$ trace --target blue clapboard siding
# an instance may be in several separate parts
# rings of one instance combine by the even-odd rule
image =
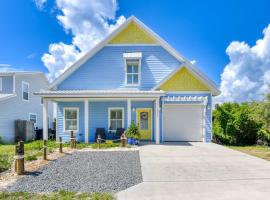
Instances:
[[[13,93],[13,76],[0,76],[0,78],[2,81],[2,90],[0,90],[0,95],[1,93],[10,94],[8,93]]]
[[[94,142],[95,140],[95,136],[96,128],[105,128],[107,134],[108,132],[108,125],[109,127],[108,120],[108,108],[119,107],[123,107],[124,109],[124,127],[126,130],[127,126],[127,101],[116,101],[104,102],[90,101],[89,104],[89,118],[90,142]]]
[[[207,106],[206,108],[205,125],[205,141],[207,142],[211,142],[212,138],[212,95],[210,93],[206,93],[194,94],[196,93],[190,94],[182,94],[184,93],[178,94],[169,94],[168,92],[167,96],[176,96],[174,95],[181,96],[207,96],[208,98]],[[198,103],[202,103],[200,102],[192,102],[186,101],[188,102],[173,102],[174,104],[176,103],[187,104]],[[161,136],[162,139],[162,127],[160,130]],[[171,102],[164,102],[167,103],[173,103]],[[161,117],[162,119],[162,115],[160,115]],[[162,121],[161,119],[160,123]]]
[[[131,104],[131,121],[134,121],[137,125],[136,113],[136,109],[139,108],[151,108],[152,110],[152,140],[156,139],[155,138],[155,121],[154,119],[155,115],[154,102],[152,101],[132,101]]]
[[[81,142],[85,141],[84,140],[84,102],[58,102],[57,113],[57,137],[62,137],[65,142],[70,140],[70,132],[64,132],[64,108],[67,107],[74,107],[79,108],[79,132],[77,133],[75,133],[76,139]]]
[[[141,75],[141,87],[135,87],[136,89],[147,90],[152,88],[166,76],[180,65],[180,62],[177,60],[163,48],[160,46],[107,46],[102,49],[85,63],[65,80],[58,86],[58,90],[86,89],[130,89],[130,87],[125,86],[125,67],[123,57],[123,53],[128,52],[142,52]]]

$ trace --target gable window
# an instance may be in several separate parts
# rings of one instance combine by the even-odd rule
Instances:
[[[0,91],[2,91],[2,78],[0,78]]]
[[[109,108],[109,114],[108,112],[109,118],[109,130],[113,132],[116,132],[117,128],[123,128],[124,126],[124,108]]]
[[[64,130],[65,132],[70,131],[78,132],[79,128],[78,129],[79,115],[79,109],[77,108],[64,108]]]
[[[138,59],[127,59],[126,62],[126,84],[129,85],[139,85],[139,75],[140,77],[139,70],[140,72],[139,68],[140,60]]]
[[[25,82],[22,82],[22,96],[23,100],[29,101],[29,83]]]
[[[34,125],[36,125],[37,121],[37,114],[31,113],[29,113],[29,121],[33,122]]]

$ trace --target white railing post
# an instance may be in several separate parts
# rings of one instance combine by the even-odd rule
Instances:
[[[43,102],[43,140],[48,140],[48,100],[44,99]]]
[[[88,99],[85,99],[84,102],[84,117],[85,133],[85,143],[89,143],[89,104]]]
[[[156,144],[159,144],[160,142],[160,116],[159,112],[160,108],[160,104],[159,99],[156,99],[155,102],[155,121],[156,119],[155,123],[156,121],[155,126],[156,124],[155,129],[156,134],[155,141],[156,139]]]
[[[131,99],[128,99],[127,102],[127,127],[129,127],[131,123]]]

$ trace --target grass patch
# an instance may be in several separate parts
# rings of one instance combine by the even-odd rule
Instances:
[[[12,163],[14,159],[15,151],[15,144],[0,144],[0,172],[3,171],[4,171],[10,168]],[[26,161],[30,161],[37,160],[37,158],[43,155],[42,151],[43,145],[43,140],[35,140],[37,141],[26,142],[25,145],[25,159]],[[54,149],[59,148],[59,144],[54,141],[48,141],[47,145],[48,147],[48,152],[50,152],[50,153],[54,151]],[[68,144],[63,144],[63,148],[64,147],[68,146]]]
[[[58,191],[60,192],[52,193],[40,194],[36,193],[18,192],[9,193],[7,192],[0,192],[0,200],[12,200],[21,199],[26,200],[30,199],[41,200],[78,200],[85,200],[83,199],[92,200],[112,200],[114,199],[112,195],[108,193],[79,193],[64,191]]]
[[[264,159],[270,161],[270,148],[266,146],[252,145],[254,146],[228,146],[228,147],[233,149],[236,150],[240,151],[244,153]]]

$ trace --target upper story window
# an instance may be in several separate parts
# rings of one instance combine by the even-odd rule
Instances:
[[[0,91],[2,91],[2,78],[0,78]]]
[[[127,66],[126,75],[126,84],[129,85],[139,85],[139,60],[126,60],[126,68]]]
[[[25,82],[22,82],[22,96],[23,100],[29,101],[29,83]]]
[[[135,86],[136,86],[140,85],[141,73],[141,61],[142,53],[138,52],[133,52],[135,53],[124,53],[123,58],[124,56],[125,61],[126,69],[125,68],[126,75],[125,79],[126,85]]]

